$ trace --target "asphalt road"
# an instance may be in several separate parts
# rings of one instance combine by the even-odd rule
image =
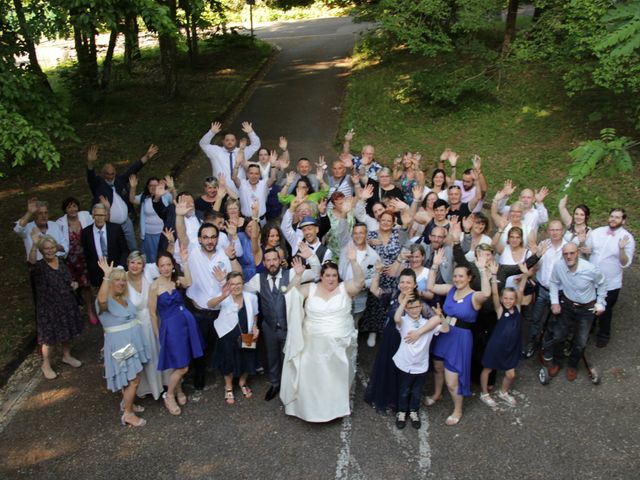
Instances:
[[[94,327],[76,343],[75,353],[86,364],[77,371],[59,364],[60,377],[54,381],[42,381],[35,354],[29,358],[2,392],[0,419],[0,478],[185,479],[324,479],[477,478],[632,479],[640,469],[640,408],[637,401],[640,395],[638,345],[640,326],[635,317],[640,270],[634,266],[627,273],[614,320],[613,340],[605,350],[588,346],[588,359],[602,371],[602,385],[592,386],[581,365],[577,381],[569,383],[562,374],[545,387],[536,380],[537,365],[534,360],[523,361],[515,387],[518,404],[515,408],[501,404],[495,412],[486,408],[475,395],[465,401],[465,416],[456,428],[443,425],[452,407],[448,397],[422,413],[423,429],[395,430],[393,418],[376,413],[361,400],[375,351],[360,343],[358,377],[355,387],[352,416],[318,426],[285,416],[280,401],[265,402],[262,397],[269,385],[263,377],[249,379],[256,395],[251,400],[239,399],[235,406],[226,406],[219,375],[211,382],[201,397],[191,399],[180,418],[169,415],[160,401],[142,400],[148,425],[141,429],[119,427],[118,396],[106,391],[98,355],[101,339],[99,327]],[[348,69],[344,60],[351,48],[355,27],[346,18],[277,24],[257,33],[283,48],[272,68],[236,118],[236,123],[250,119],[266,145],[274,145],[279,134],[289,136],[293,156],[331,153]],[[189,170],[192,182],[209,173],[205,161]]]

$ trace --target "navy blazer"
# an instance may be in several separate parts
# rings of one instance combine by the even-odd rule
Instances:
[[[102,176],[96,175],[95,168],[87,169],[87,181],[93,197],[92,204],[100,203],[100,196],[106,197],[112,206],[113,203],[113,189]],[[122,174],[117,174],[114,179],[114,185],[117,192],[122,198],[128,206],[129,213],[131,213],[133,208],[129,201],[129,176],[136,174],[146,165],[141,160],[137,160]]]
[[[127,258],[129,254],[129,249],[124,236],[121,226],[114,223],[106,222],[107,236],[107,258],[108,262],[113,262],[115,266],[119,265],[125,267],[127,266]],[[93,224],[82,229],[81,234],[81,241],[87,265],[89,280],[93,286],[98,287],[101,285],[104,274],[98,265],[98,257],[93,234]]]

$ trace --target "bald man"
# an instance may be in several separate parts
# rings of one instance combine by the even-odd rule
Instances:
[[[111,163],[104,163],[99,176],[95,171],[95,166],[98,156],[98,147],[94,145],[90,146],[87,153],[87,181],[93,197],[92,205],[100,203],[105,205],[110,213],[109,222],[120,225],[124,234],[129,250],[138,249],[134,229],[130,217],[133,208],[129,201],[129,177],[137,173],[144,167],[148,160],[157,154],[158,148],[152,144],[144,155],[137,161],[130,165],[124,173],[117,174],[115,166]]]

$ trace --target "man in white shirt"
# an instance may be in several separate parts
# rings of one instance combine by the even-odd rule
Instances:
[[[56,241],[58,245],[58,249],[57,256],[64,257],[68,252],[69,244],[69,240],[64,236],[60,227],[56,222],[49,221],[48,202],[38,201],[35,197],[28,200],[26,213],[16,222],[14,230],[23,240],[26,251],[27,260],[32,247],[32,238],[31,233],[34,228],[40,229],[41,235],[47,234],[53,237]],[[42,259],[42,255],[39,250],[37,253],[37,260]]]
[[[561,222],[556,219],[548,223],[547,231],[549,238],[540,244],[539,250],[545,249],[544,254],[542,254],[539,261],[534,268],[536,269],[536,297],[530,321],[528,335],[529,340],[525,348],[525,357],[529,358],[533,356],[538,346],[538,338],[540,334],[544,320],[548,316],[550,307],[550,280],[554,265],[558,262],[562,260],[562,249],[566,242],[564,239],[564,228]],[[545,336],[547,344],[551,338],[550,329],[548,329],[549,334]]]
[[[522,204],[523,210],[523,222],[528,228],[528,232],[537,232],[539,226],[549,221],[548,212],[543,202],[550,191],[545,187],[543,187],[539,190],[534,191],[527,188],[522,190],[518,200]],[[499,210],[502,215],[508,213],[510,207],[506,205],[509,196],[515,189],[509,180],[505,184],[505,186],[502,191],[507,193],[499,203]]]
[[[209,131],[200,139],[199,144],[200,147],[209,159],[212,167],[213,176],[219,177],[220,174],[224,174],[225,178],[230,178],[234,167],[236,163],[236,158],[239,148],[237,144],[236,136],[232,133],[225,133],[222,146],[211,144],[211,140],[221,131],[221,122],[213,122]],[[248,160],[258,151],[261,145],[259,137],[255,133],[252,128],[252,124],[248,122],[242,122],[242,130],[248,135],[250,143],[245,150],[245,159]],[[232,182],[226,185],[237,197],[238,193],[237,188]],[[239,174],[244,178],[244,171]]]
[[[232,177],[233,182],[238,189],[241,211],[242,215],[248,218],[252,217],[252,205],[257,202],[259,210],[259,220],[263,225],[266,212],[266,202],[269,190],[275,181],[278,170],[277,159],[275,155],[270,155],[270,160],[271,166],[269,178],[261,178],[261,169],[259,165],[254,163],[246,165],[246,178],[240,178],[239,174],[239,170],[243,170],[245,143],[241,142],[236,163],[233,170]]]
[[[232,244],[225,250],[217,249],[219,231],[213,224],[204,223],[199,227],[198,236],[198,242],[190,242],[185,223],[185,216],[190,208],[185,198],[181,197],[175,207],[176,219],[176,231],[179,242],[189,250],[188,261],[192,279],[192,284],[187,290],[187,296],[190,301],[190,309],[197,320],[203,342],[204,356],[194,360],[194,386],[196,390],[203,390],[205,381],[207,351],[213,350],[216,342],[216,338],[213,323],[218,316],[220,307],[209,307],[209,301],[221,295],[224,281],[219,281],[214,272],[243,271],[236,257],[235,249]]]
[[[462,196],[462,202],[469,204],[473,214],[482,211],[484,199],[488,190],[488,185],[485,177],[481,169],[481,161],[479,156],[475,155],[472,160],[473,162],[473,168],[465,170],[463,173],[462,180],[457,180],[453,183],[461,188]],[[471,205],[471,201],[477,197],[479,200],[472,209]]]
[[[587,238],[585,251],[590,252],[590,262],[597,266],[607,279],[608,289],[606,299],[606,311],[598,318],[599,328],[596,341],[596,347],[601,348],[605,347],[609,342],[611,331],[612,311],[617,301],[623,278],[623,270],[631,265],[635,251],[635,240],[631,233],[624,228],[627,216],[624,208],[615,208],[610,211],[608,222],[608,226],[596,228]]]

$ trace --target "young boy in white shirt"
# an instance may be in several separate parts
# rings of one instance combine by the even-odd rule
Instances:
[[[402,429],[406,426],[407,411],[413,427],[418,429],[422,426],[418,413],[422,392],[429,363],[429,349],[431,341],[436,334],[449,331],[448,324],[444,323],[444,318],[439,307],[433,309],[437,314],[428,320],[422,316],[422,304],[418,291],[399,296],[400,304],[394,316],[394,320],[399,331],[402,340],[393,360],[399,371],[398,411],[396,421],[397,428]]]

